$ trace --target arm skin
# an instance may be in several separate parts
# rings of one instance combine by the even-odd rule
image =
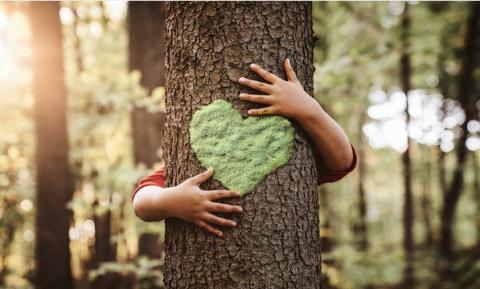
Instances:
[[[248,114],[253,116],[271,114],[275,114],[295,119],[309,135],[315,143],[316,149],[325,168],[336,171],[347,170],[351,166],[354,156],[352,148],[349,140],[342,128],[327,114],[316,100],[306,93],[298,79],[290,63],[289,59],[285,59],[284,63],[284,67],[287,77],[287,81],[261,68],[255,64],[250,64],[250,69],[269,83],[266,83],[248,79],[243,77],[239,78],[239,83],[264,93],[264,95],[241,93],[239,97],[244,100],[268,105],[264,108],[248,110]]]
[[[199,186],[213,175],[213,169],[209,168],[208,170],[185,181],[178,186],[165,188],[158,186],[146,186],[142,188],[135,194],[133,203],[135,214],[142,220],[147,222],[160,221],[169,217],[176,217],[194,223],[204,230],[220,237],[224,235],[222,232],[211,225],[212,224],[223,226],[235,227],[236,223],[234,221],[219,217],[213,214],[218,212],[229,213],[242,213],[242,207],[215,202],[215,200],[235,197],[239,197],[241,193],[227,190],[202,190]]]

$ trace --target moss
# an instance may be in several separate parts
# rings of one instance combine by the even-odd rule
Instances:
[[[294,128],[288,120],[279,116],[262,116],[243,119],[239,112],[235,110],[231,104],[223,100],[217,100],[201,108],[194,113],[190,126],[190,139],[191,145],[197,157],[205,168],[210,167],[214,168],[213,178],[217,180],[228,189],[238,191],[243,195],[251,191],[268,175],[283,165],[287,164],[292,155],[294,143]]]

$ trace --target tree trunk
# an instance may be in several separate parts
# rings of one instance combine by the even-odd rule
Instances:
[[[129,2],[128,11],[129,47],[129,71],[138,70],[141,74],[140,84],[147,89],[149,94],[157,87],[165,85],[165,46],[164,41],[165,19],[165,2]],[[157,154],[157,150],[162,147],[163,129],[165,118],[164,112],[151,113],[142,108],[134,108],[132,115],[133,134],[134,146],[134,158],[137,163],[143,163],[150,167],[156,162],[160,160]]]
[[[366,114],[363,112],[361,112],[358,131],[358,194],[358,210],[359,216],[356,231],[355,229],[355,234],[359,236],[358,239],[358,246],[361,251],[367,250],[369,246],[368,238],[367,217],[367,208],[365,186],[364,182],[366,175],[365,150],[365,143],[363,137],[362,128],[365,122]]]
[[[141,74],[141,84],[151,93],[156,87],[165,85],[165,43],[164,39],[165,21],[165,2],[129,2],[128,10],[129,26],[129,70],[138,70]],[[163,128],[165,120],[165,116],[164,112],[151,113],[142,108],[134,108],[132,115],[133,134],[134,146],[134,158],[137,163],[144,163],[150,167],[160,159],[157,155],[157,150],[162,146]],[[139,255],[144,255],[153,258],[160,258],[163,253],[158,234],[154,233],[142,233],[139,238]]]
[[[173,186],[204,170],[190,148],[189,137],[189,123],[195,110],[217,99],[226,99],[246,117],[246,109],[259,106],[239,100],[238,96],[241,91],[254,91],[240,86],[236,81],[242,76],[258,79],[248,68],[253,61],[284,78],[283,59],[289,57],[307,93],[313,95],[313,35],[310,2],[168,2],[167,7],[166,41],[167,47],[166,125],[164,153],[167,171],[167,186]],[[311,142],[296,123],[295,149],[290,162],[285,166],[272,173],[250,193],[242,198],[229,201],[243,206],[244,214],[228,216],[237,221],[238,227],[224,230],[224,238],[219,238],[206,233],[192,224],[173,218],[166,220],[166,237],[165,282],[166,288],[250,288],[320,288],[321,271],[317,183],[317,170]],[[210,180],[205,185],[206,189],[222,189],[218,182]]]
[[[35,254],[37,263],[35,284],[37,289],[59,289],[72,288],[72,277],[70,269],[70,257],[68,232],[71,218],[71,213],[66,207],[67,202],[71,200],[73,191],[73,181],[68,162],[68,145],[66,119],[66,90],[64,80],[63,60],[62,31],[59,16],[60,2],[31,2],[31,21],[33,52],[33,92],[35,100],[36,148],[36,233]]]
[[[405,9],[402,15],[401,22],[401,55],[400,59],[401,77],[401,82],[402,90],[405,95],[406,99],[405,116],[406,114],[407,143],[407,147],[402,157],[405,197],[404,201],[403,220],[404,237],[403,244],[406,260],[406,264],[404,276],[405,285],[409,287],[409,288],[413,286],[413,269],[414,247],[414,238],[413,234],[414,218],[414,210],[412,186],[411,159],[411,141],[408,135],[408,129],[410,121],[408,94],[411,89],[411,83],[410,46],[410,24],[409,7],[408,3],[405,3]]]
[[[474,186],[473,184],[474,192],[474,197],[476,201],[477,209],[476,219],[477,235],[477,243],[480,244],[480,165],[479,163],[480,161],[477,156],[476,153],[472,153],[473,159],[472,157],[474,172]]]
[[[463,133],[458,142],[456,152],[456,167],[453,174],[452,180],[444,196],[441,217],[441,234],[440,251],[443,257],[450,259],[452,255],[453,242],[454,243],[452,230],[455,216],[455,211],[463,189],[464,179],[464,169],[468,151],[466,144],[468,134],[467,123],[476,117],[476,109],[474,101],[473,92],[474,81],[473,76],[475,65],[476,40],[478,28],[478,21],[480,17],[480,3],[476,2],[471,2],[471,10],[464,41],[464,49],[462,65],[459,73],[458,94],[458,99],[467,117],[462,125]]]
[[[425,228],[425,236],[424,241],[426,246],[430,246],[433,242],[433,231],[431,221],[431,169],[432,171],[431,164],[431,153],[430,148],[426,148],[425,169],[425,174],[422,181],[423,189],[421,201],[423,217]]]

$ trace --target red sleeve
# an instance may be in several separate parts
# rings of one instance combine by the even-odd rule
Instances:
[[[341,179],[355,169],[357,161],[357,156],[355,150],[352,145],[353,158],[352,162],[349,168],[345,170],[330,170],[326,168],[323,164],[319,162],[318,167],[319,170],[317,183],[320,185],[326,183],[335,182]]]
[[[151,174],[142,178],[135,189],[132,193],[132,202],[136,193],[142,188],[146,186],[157,186],[164,187],[165,185],[165,171],[164,167],[163,167]]]

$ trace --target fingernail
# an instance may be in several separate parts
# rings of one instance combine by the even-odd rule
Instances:
[[[237,207],[237,208],[239,212],[243,212],[243,208],[241,207]]]
[[[248,113],[249,114],[253,114],[253,110],[248,110],[247,114]]]
[[[253,63],[251,64],[250,65],[251,68],[255,68],[256,66],[257,65]]]
[[[246,78],[243,77],[239,78],[239,82],[243,82],[245,79]]]
[[[231,222],[232,227],[233,226],[236,226],[236,222]]]
[[[244,93],[240,93],[239,97],[244,97],[246,95]]]
[[[219,232],[218,235],[219,237],[223,237],[223,233],[221,232]]]

